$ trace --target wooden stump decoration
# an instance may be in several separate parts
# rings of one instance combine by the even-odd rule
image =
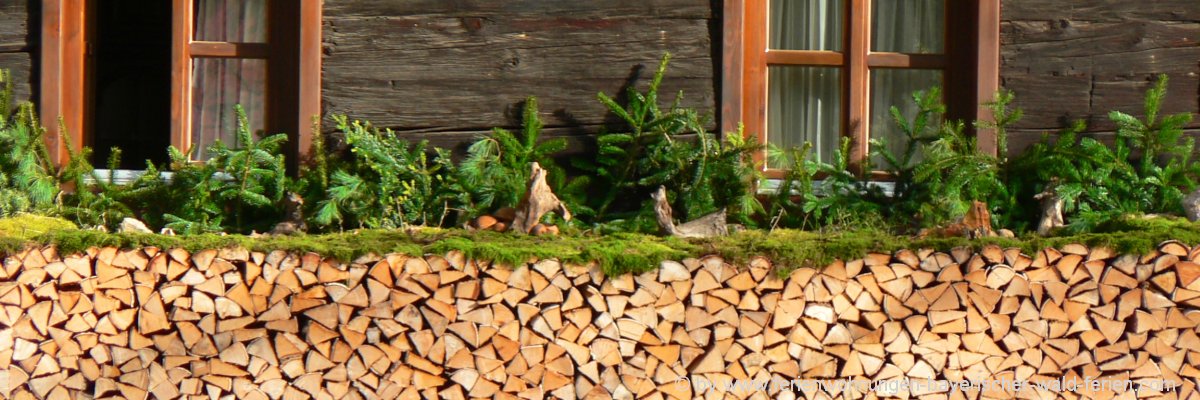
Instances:
[[[1042,236],[1049,236],[1054,229],[1065,226],[1063,214],[1064,204],[1064,199],[1056,193],[1056,184],[1051,184],[1042,192],[1034,196],[1034,199],[1039,201],[1042,212],[1037,229],[1037,233]]]
[[[652,193],[652,198],[655,202],[654,208],[656,216],[656,220],[660,227],[660,231],[665,235],[689,238],[698,238],[720,236],[724,236],[728,234],[726,209],[722,209],[718,211],[680,225],[676,225],[673,216],[673,210],[669,203],[665,187],[660,186],[656,192]]]
[[[513,220],[508,229],[518,232],[528,234],[541,220],[544,215],[550,212],[558,212],[563,219],[569,221],[572,216],[567,208],[553,192],[547,183],[547,172],[536,162],[532,162],[530,180],[525,195],[516,208]]]

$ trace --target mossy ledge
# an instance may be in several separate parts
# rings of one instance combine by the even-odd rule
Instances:
[[[783,274],[795,268],[824,266],[836,259],[855,259],[872,252],[892,252],[902,249],[931,249],[943,251],[962,246],[978,249],[989,244],[1019,248],[1028,255],[1046,247],[1060,247],[1071,243],[1107,247],[1119,253],[1144,254],[1164,241],[1173,240],[1194,244],[1200,243],[1200,224],[1178,219],[1132,217],[1100,227],[1095,232],[1070,236],[1005,238],[996,237],[971,240],[964,238],[922,239],[864,230],[826,233],[786,230],[740,232],[727,237],[688,240],[627,233],[607,235],[566,235],[558,237],[537,237],[443,229],[365,230],[330,234],[268,237],[252,237],[237,235],[168,236],[143,234],[114,234],[83,230],[58,230],[28,238],[0,237],[0,251],[11,254],[31,245],[55,245],[61,253],[81,252],[92,246],[182,248],[191,251],[213,248],[242,247],[255,251],[279,250],[315,253],[345,261],[370,253],[441,254],[457,249],[471,258],[488,260],[505,265],[521,265],[531,260],[552,258],[568,263],[584,264],[595,262],[611,275],[652,270],[663,261],[716,254],[738,264],[757,256],[768,258]]]

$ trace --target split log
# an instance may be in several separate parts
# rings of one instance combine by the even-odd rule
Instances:
[[[757,258],[745,269],[715,257],[663,262],[657,272],[608,278],[599,270],[544,260],[510,269],[456,255],[365,257],[346,264],[313,254],[255,253],[235,248],[189,253],[176,249],[99,249],[65,257],[43,248],[9,256],[0,273],[0,398],[201,398],[299,399],[314,398],[704,398],[712,395],[674,384],[680,379],[743,379],[844,378],[864,381],[1009,378],[1036,381],[1059,376],[1113,376],[1170,380],[1192,397],[1200,372],[1200,268],[1191,259],[1196,250],[1180,242],[1166,242],[1148,256],[1118,256],[1109,250],[1078,245],[1047,249],[1032,257],[1002,248],[904,251],[836,262],[822,270],[800,269],[783,279],[770,274],[771,263]],[[805,394],[805,398],[869,398],[871,394],[846,391]],[[1013,392],[984,392],[980,398],[1022,398]],[[948,398],[939,393],[909,393],[908,398]],[[733,397],[753,398],[753,392],[737,392]]]

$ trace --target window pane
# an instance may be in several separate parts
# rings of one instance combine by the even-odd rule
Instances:
[[[876,69],[871,72],[871,105],[870,138],[884,140],[892,153],[901,158],[906,146],[907,136],[897,125],[891,116],[890,108],[894,106],[898,108],[903,118],[911,121],[918,109],[912,94],[917,91],[927,91],[934,87],[942,87],[942,70],[892,69]],[[881,169],[888,167],[879,156],[872,160],[876,168]],[[941,121],[929,121],[928,126],[936,126]],[[920,154],[915,154],[913,161],[918,159]]]
[[[200,41],[234,42],[245,43],[265,43],[267,39],[267,0],[196,0],[194,18],[195,40]]]
[[[770,48],[784,50],[816,50],[841,51],[843,46],[843,24],[845,8],[842,0],[771,0],[770,5]]]
[[[872,0],[872,51],[881,52],[894,52],[916,54],[940,54],[944,52],[945,32],[945,0]]]
[[[197,58],[193,60],[192,93],[192,144],[202,158],[207,155],[206,149],[218,139],[229,146],[235,146],[237,121],[234,106],[240,104],[245,109],[251,131],[258,132],[264,129],[266,80],[266,61],[253,59],[235,59]]]
[[[824,161],[831,161],[838,146],[841,133],[841,88],[840,69],[824,67],[806,67],[770,66],[769,71],[769,88],[767,129],[769,142],[785,149],[801,146],[807,141],[813,144],[811,156]]]

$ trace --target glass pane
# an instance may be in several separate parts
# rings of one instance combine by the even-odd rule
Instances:
[[[945,32],[945,0],[872,0],[872,52],[894,52],[916,54],[940,54],[944,52]]]
[[[251,43],[265,43],[267,39],[267,0],[195,0],[194,27],[194,40],[205,41]]]
[[[823,161],[832,161],[834,152],[838,147],[842,129],[841,89],[840,68],[771,66],[769,70],[769,86],[767,136],[770,143],[785,149],[801,146],[806,142],[812,143],[813,147],[810,155]],[[771,167],[782,167],[776,164]]]
[[[907,136],[894,121],[889,108],[897,107],[903,117],[910,122],[919,110],[913,98],[913,93],[919,91],[927,91],[933,88],[942,86],[942,70],[892,69],[876,69],[871,72],[870,138],[883,140],[892,153],[901,158],[906,147]],[[876,169],[884,169],[888,167],[879,156],[872,160]],[[941,122],[931,120],[927,124],[932,127]],[[911,161],[916,161],[921,154],[917,153]]]
[[[770,5],[770,48],[784,50],[814,50],[843,51],[843,26],[845,7],[842,0],[771,0]]]
[[[197,58],[193,60],[192,92],[192,144],[201,158],[207,156],[206,149],[218,139],[229,146],[236,145],[236,133],[237,121],[234,107],[239,104],[245,109],[251,131],[258,132],[264,129],[267,61],[254,59],[235,59]]]

